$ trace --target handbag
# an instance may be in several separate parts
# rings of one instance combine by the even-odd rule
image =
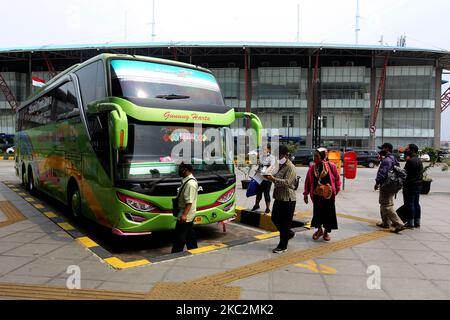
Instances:
[[[246,192],[246,196],[249,197],[255,196],[257,194],[257,190],[258,184],[256,180],[252,178],[249,184]]]
[[[407,209],[407,208],[403,205],[397,209],[396,212],[399,217],[402,221],[404,223],[406,223],[407,222],[409,217],[408,218],[409,213]]]
[[[190,178],[180,187],[180,191],[179,192],[175,198],[172,198],[172,213],[174,217],[178,218],[179,212],[179,206],[178,202],[179,198],[183,191],[186,184],[191,180],[196,180],[192,178]]]
[[[332,188],[330,184],[320,184],[320,181],[314,191],[315,194],[322,197],[326,199],[330,199],[331,198],[333,193]]]

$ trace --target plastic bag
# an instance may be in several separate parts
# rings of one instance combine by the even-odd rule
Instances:
[[[255,196],[257,194],[257,190],[258,184],[256,180],[252,179],[251,180],[249,184],[246,192],[246,196],[249,197]]]

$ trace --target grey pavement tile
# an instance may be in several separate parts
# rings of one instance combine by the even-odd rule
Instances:
[[[273,293],[272,298],[275,300],[331,300],[331,297],[328,295],[324,296],[318,295],[298,294],[292,293]]]
[[[402,261],[402,258],[397,255],[396,255],[394,251],[388,248],[384,249],[368,248],[353,248],[354,252],[360,257],[362,261],[372,260],[381,261]]]
[[[73,261],[74,259],[77,260],[82,260],[93,254],[91,252],[77,243],[71,243],[66,245],[65,245],[45,255],[44,257],[51,259],[62,260],[68,260]]]
[[[18,247],[24,244],[19,242],[14,242],[0,241],[0,254],[4,253],[5,252]]]
[[[248,264],[254,263],[260,261],[262,261],[272,256],[269,252],[263,256],[255,255],[233,254],[230,252],[224,256],[224,259],[222,263],[222,267],[225,268],[230,268],[239,267]]]
[[[367,286],[368,276],[360,276],[338,275],[327,275],[324,279],[332,297],[343,296],[354,296],[372,298],[389,298],[383,290],[370,290]]]
[[[366,275],[367,269],[366,265],[360,261],[356,260],[332,259],[324,259],[315,259],[315,262],[320,265],[328,266],[336,270],[336,273],[342,275]],[[325,273],[324,276],[328,276]],[[304,269],[300,268],[298,269]]]
[[[36,225],[34,227],[27,229],[27,232],[32,233],[43,233],[50,234],[56,232],[61,232],[61,227],[50,221],[49,222],[44,224]]]
[[[340,296],[332,296],[332,300],[342,301],[349,300],[390,300],[390,299],[387,295],[378,297],[372,297],[374,296],[369,297],[353,296],[345,296],[338,295]]]
[[[419,270],[429,279],[436,280],[450,280],[450,264],[441,265],[439,264],[417,264],[416,267]]]
[[[443,257],[447,259],[449,262],[450,260],[450,252],[438,252],[436,253]],[[445,264],[444,262],[443,264]]]
[[[403,279],[388,279],[384,278],[386,279],[382,279],[381,286],[393,299],[398,300],[428,300],[443,299],[447,299],[450,297],[447,295],[430,281],[417,279],[409,279],[406,281]]]
[[[428,226],[434,231],[440,233],[450,233],[450,225],[444,225],[440,224],[442,225],[438,225]]]
[[[104,282],[95,289],[108,290],[116,291],[133,292],[146,293],[150,292],[150,291],[152,287],[150,284],[141,284],[131,283],[117,282],[113,282],[107,281],[109,282]]]
[[[28,220],[38,225],[43,224],[47,224],[49,221],[50,220],[46,217],[42,215],[41,216],[37,216],[29,217]]]
[[[161,282],[164,278],[167,273],[172,267],[162,264],[157,265],[149,265],[142,268],[134,269],[123,270],[119,270],[112,275],[108,280],[112,282],[123,282],[133,284],[148,284],[152,283]]]
[[[81,289],[96,289],[101,285],[103,284],[103,281],[88,280],[84,280],[82,277],[80,281]],[[46,283],[46,285],[66,288],[67,286],[67,278],[61,278],[60,277],[52,279]]]
[[[278,270],[273,272],[271,282],[272,288],[271,293],[287,293],[308,294],[315,295],[324,296],[328,295],[328,291],[326,287],[322,277],[318,275],[299,273],[295,273],[282,270]]]
[[[241,289],[241,293],[240,298],[242,300],[269,300],[270,298],[269,294],[268,292],[249,290]]]
[[[199,267],[194,268],[188,267],[183,267],[173,266],[165,275],[163,281],[167,282],[171,282],[186,281],[191,280],[209,275],[214,274],[224,270],[215,268],[216,269],[207,268],[206,266],[201,268]]]
[[[0,241],[14,242],[27,243],[32,242],[32,241],[37,239],[43,237],[43,233],[35,233],[19,232],[14,233],[14,234],[0,238]]]
[[[72,243],[75,241],[70,235],[63,231],[59,231],[61,232],[50,233],[52,234],[46,234],[43,236],[32,241],[33,243],[40,244],[56,244],[63,245],[68,243]]]
[[[441,234],[429,232],[423,232],[417,231],[419,232],[413,232],[409,233],[409,236],[414,239],[421,241],[423,240],[434,241],[441,241],[448,242],[449,239],[445,236],[447,235],[441,233]],[[450,237],[450,234],[448,234],[449,235]]]
[[[411,250],[427,250],[429,249],[420,242],[416,240],[393,239],[387,239],[385,240],[381,240],[382,242],[392,249]]]
[[[432,283],[436,286],[438,287],[445,292],[446,292],[450,299],[450,281],[438,280],[433,280]]]
[[[259,291],[266,292],[270,291],[270,273],[266,273],[258,275],[247,278],[232,282],[230,285],[234,286],[238,286],[245,290]]]
[[[61,261],[46,259],[39,258],[34,261],[29,263],[14,271],[8,274],[10,275],[19,276],[26,275],[40,277],[55,277],[62,273],[65,273],[67,269],[72,263],[65,261]]]
[[[198,255],[192,255],[182,259],[177,259],[175,264],[176,266],[197,267],[221,268],[225,255],[225,250],[219,250],[221,251],[207,253]]]
[[[21,276],[6,275],[2,277],[0,277],[0,283],[24,284],[37,285],[45,284],[46,283],[52,279],[48,277],[33,277],[25,275]]]
[[[449,242],[435,241],[422,240],[421,242],[426,246],[431,249],[437,252],[450,252],[450,247]]]
[[[61,245],[46,244],[28,243],[29,244],[24,244],[21,246],[15,248],[3,253],[3,255],[21,257],[19,256],[28,257],[37,257],[42,256],[60,247]]]
[[[56,262],[66,266],[60,273],[55,276],[62,278],[66,276],[67,266],[72,265],[76,265],[80,268],[81,274],[81,278],[87,280],[107,281],[118,271],[113,269],[106,264],[101,261],[102,260],[97,259],[97,261],[93,262],[84,260],[78,263],[75,261],[72,263],[68,261],[64,260],[54,260]]]
[[[386,244],[380,240],[374,240],[372,241],[367,242],[351,247],[354,248],[367,248],[380,249],[384,249],[389,247]]]
[[[36,258],[26,257],[18,257],[0,256],[0,275],[4,275],[29,263],[35,259]]]
[[[448,252],[448,259],[445,258],[444,253],[438,253],[431,250],[424,251],[406,250],[393,250],[407,261],[412,264],[450,264],[450,252]]]
[[[425,276],[417,268],[406,261],[389,261],[367,260],[366,263],[370,266],[379,266],[381,273],[381,277],[397,278],[410,279],[425,279]]]

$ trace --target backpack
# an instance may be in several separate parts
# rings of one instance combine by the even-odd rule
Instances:
[[[294,184],[294,190],[298,190],[300,182],[301,177],[299,176],[297,176],[295,181]]]
[[[402,188],[407,176],[406,170],[405,170],[399,166],[395,165],[394,165],[392,169],[388,171],[386,180],[382,183],[381,188],[383,192],[392,193],[393,193],[397,194]]]

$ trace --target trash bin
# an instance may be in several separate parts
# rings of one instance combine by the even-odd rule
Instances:
[[[344,154],[344,177],[347,179],[356,179],[358,161],[357,163],[357,153],[353,151],[349,151]]]

